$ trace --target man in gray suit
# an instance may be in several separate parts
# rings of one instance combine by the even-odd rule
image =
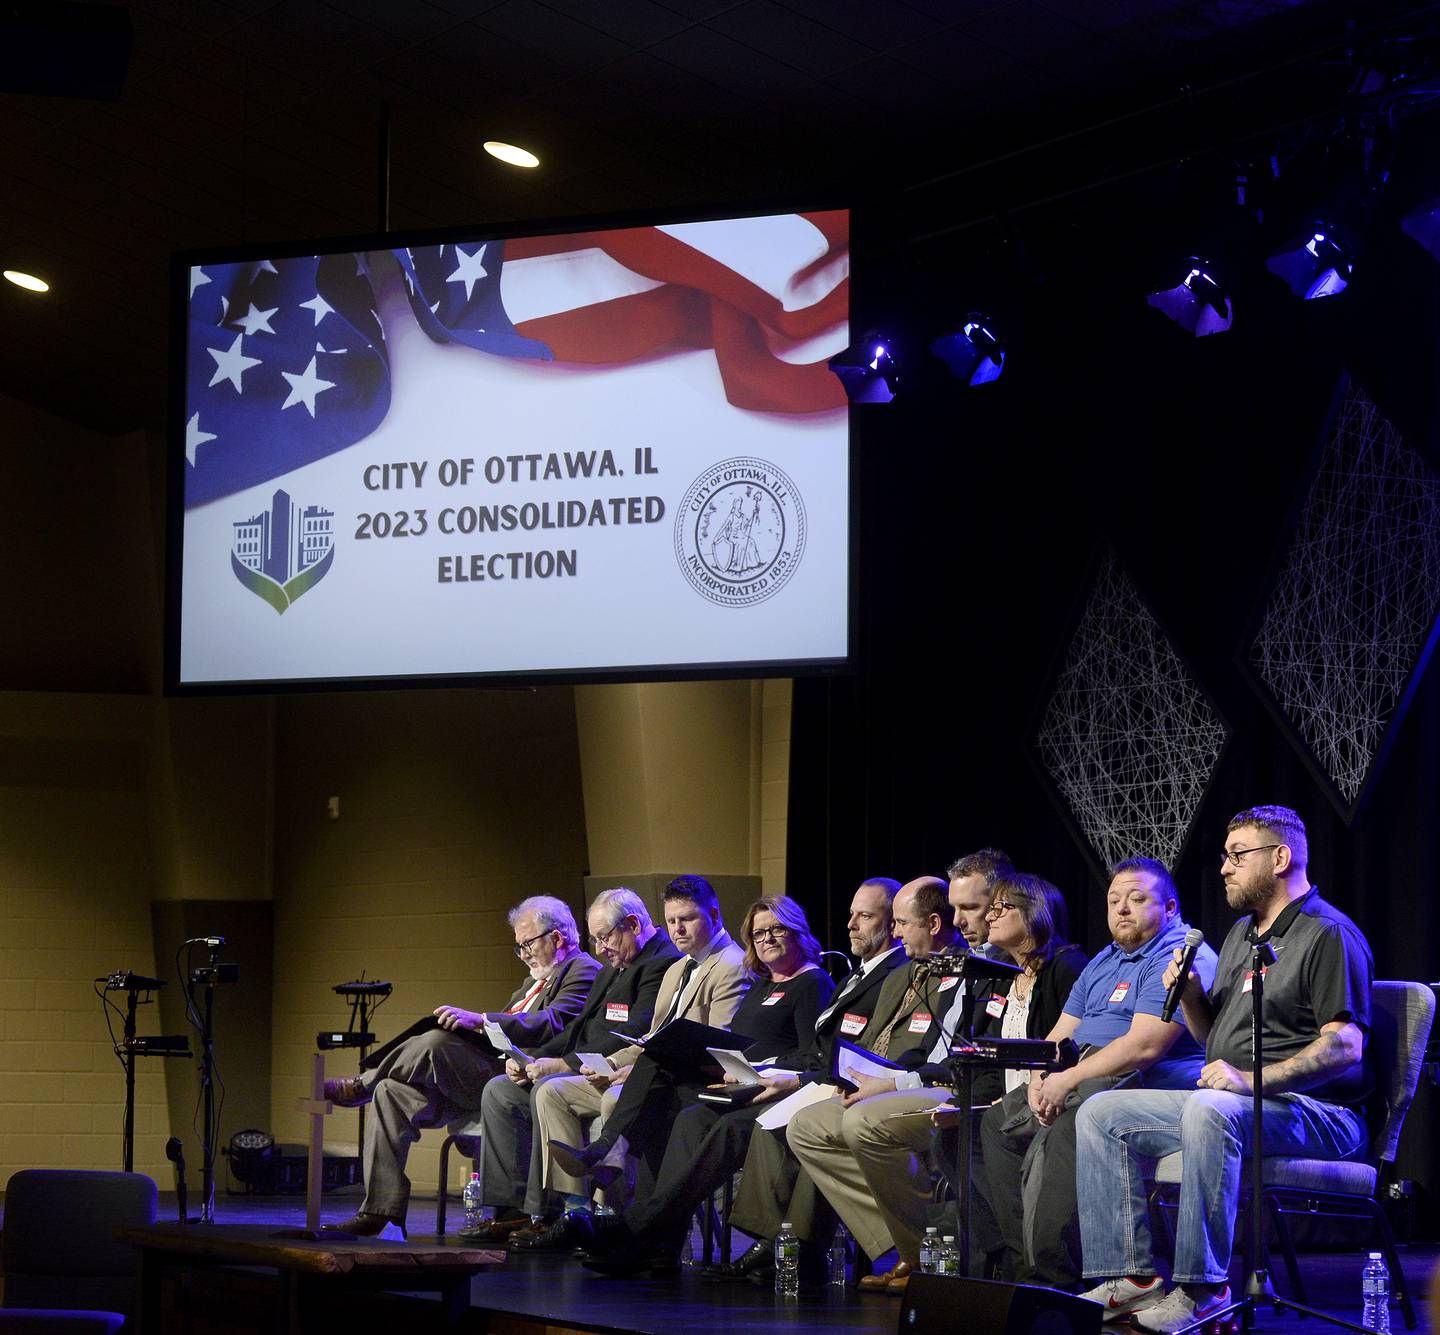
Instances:
[[[358,1213],[335,1228],[362,1236],[376,1236],[392,1223],[403,1231],[410,1186],[404,1170],[408,1152],[423,1128],[443,1125],[480,1107],[484,1086],[502,1069],[498,1056],[488,1044],[468,1035],[483,1033],[486,1020],[494,1021],[521,1050],[552,1038],[582,1009],[600,964],[581,950],[575,918],[563,901],[550,896],[534,896],[517,905],[509,914],[517,954],[531,974],[501,1011],[476,1013],[446,1004],[435,1008],[438,1026],[396,1045],[370,1072],[325,1082],[325,1097],[340,1107],[356,1107],[373,1101],[373,1115],[366,1119],[363,1164],[366,1194]]]

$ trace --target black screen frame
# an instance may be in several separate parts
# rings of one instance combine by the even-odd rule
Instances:
[[[852,202],[772,200],[516,221],[491,221],[430,229],[364,233],[191,248],[172,253],[170,264],[170,340],[166,443],[164,661],[163,692],[168,697],[294,694],[321,692],[468,688],[525,689],[543,686],[668,681],[782,678],[855,674],[857,645],[859,507],[855,409],[848,408],[846,458],[848,495],[845,654],[842,658],[757,660],[718,663],[692,662],[496,672],[414,674],[191,682],[180,680],[183,573],[188,305],[188,276],[192,266],[488,240],[513,239],[594,231],[837,210],[850,212],[850,254],[854,256],[858,210]],[[856,296],[852,269],[850,303],[852,337]]]

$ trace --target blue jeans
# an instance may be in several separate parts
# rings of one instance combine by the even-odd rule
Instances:
[[[1175,1282],[1213,1284],[1224,1283],[1230,1262],[1243,1159],[1249,1148],[1252,1128],[1252,1102],[1249,1096],[1207,1089],[1100,1092],[1081,1104],[1076,1118],[1077,1186],[1085,1277],[1094,1279],[1155,1274],[1145,1184],[1145,1172],[1159,1159],[1178,1150],[1184,1153],[1173,1272]],[[1342,1160],[1362,1152],[1367,1143],[1367,1129],[1360,1113],[1297,1094],[1264,1099],[1262,1154]]]

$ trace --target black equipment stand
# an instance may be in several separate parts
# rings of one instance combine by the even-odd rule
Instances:
[[[369,1028],[372,1015],[393,992],[393,983],[386,981],[366,981],[362,979],[333,986],[332,991],[343,997],[350,1003],[351,1011],[347,1030],[342,1033],[323,1032],[317,1036],[317,1046],[322,1051],[345,1047],[358,1047],[360,1068],[364,1070],[364,1061],[376,1038]],[[365,1140],[365,1105],[358,1107],[358,1123],[359,1143],[363,1147]]]
[[[1256,1312],[1264,1305],[1272,1310],[1283,1309],[1318,1319],[1341,1328],[1372,1335],[1363,1325],[1277,1295],[1264,1262],[1263,1219],[1261,1206],[1264,1182],[1262,1142],[1263,1126],[1263,1011],[1264,970],[1277,959],[1273,948],[1266,942],[1255,941],[1251,948],[1252,1048],[1252,1089],[1251,1202],[1249,1218],[1249,1268],[1242,1298],[1177,1331],[1174,1335],[1188,1335],[1239,1313],[1244,1331],[1253,1331]]]
[[[239,983],[239,965],[219,962],[219,953],[227,942],[223,936],[191,938],[185,946],[202,944],[208,947],[210,955],[208,964],[190,971],[186,984],[189,1012],[199,1032],[201,1046],[199,1072],[203,1100],[202,1169],[201,1196],[198,1223],[215,1223],[215,1162],[219,1129],[215,1122],[214,996],[217,985]],[[205,988],[205,1000],[199,1019],[195,1020],[194,990],[198,987]]]
[[[125,1103],[122,1136],[122,1164],[124,1172],[133,1172],[134,1157],[135,1089],[135,1059],[140,1056],[190,1056],[188,1041],[182,1036],[137,1037],[137,1011],[140,1004],[150,1004],[149,996],[142,1003],[140,994],[153,992],[166,985],[164,980],[141,976],[128,971],[94,979],[96,983],[103,983],[105,992],[124,991],[128,994],[121,1041],[114,1049],[125,1071]]]

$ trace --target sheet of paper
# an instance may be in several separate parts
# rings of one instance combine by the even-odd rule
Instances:
[[[853,1083],[866,1076],[880,1078],[892,1077],[897,1069],[896,1065],[877,1058],[873,1058],[863,1050],[847,1045],[841,1045],[837,1053],[837,1073],[843,1078]]]
[[[726,1075],[735,1083],[741,1085],[752,1085],[760,1083],[761,1077],[760,1072],[741,1052],[712,1047],[705,1049],[715,1058]]]
[[[598,1074],[613,1075],[616,1069],[607,1057],[598,1053],[588,1052],[577,1052],[576,1056],[581,1062],[583,1066]]]
[[[533,1060],[530,1056],[517,1047],[513,1043],[496,1022],[487,1019],[484,1023],[484,1031],[488,1039],[497,1052],[515,1057],[519,1061],[527,1064]]]
[[[807,1106],[835,1096],[836,1090],[834,1086],[816,1082],[804,1085],[783,1099],[767,1105],[757,1119],[757,1125],[766,1130],[775,1130],[785,1127],[794,1115]]]

